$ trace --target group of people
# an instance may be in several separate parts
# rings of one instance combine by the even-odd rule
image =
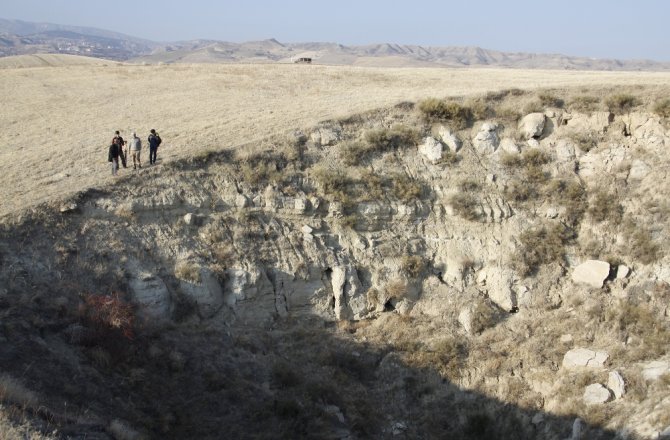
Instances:
[[[135,132],[132,133],[132,138],[129,143],[123,139],[118,130],[117,130],[108,151],[108,160],[112,166],[112,175],[118,175],[119,161],[123,167],[127,169],[127,157],[129,153],[133,161],[133,169],[142,168],[140,155],[141,157],[142,142]],[[149,160],[151,165],[156,163],[157,152],[158,148],[162,141],[155,129],[151,129],[148,137],[149,151]]]

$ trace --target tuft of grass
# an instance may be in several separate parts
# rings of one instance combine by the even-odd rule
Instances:
[[[656,243],[655,243],[651,234],[648,230],[641,225],[628,221],[624,227],[624,233],[627,239],[628,253],[631,257],[643,264],[652,264],[662,257],[661,247]]]
[[[407,256],[403,256],[401,263],[401,268],[404,273],[411,278],[418,278],[422,275],[425,270],[427,266],[427,261],[423,257],[415,255],[411,256],[405,255]]]
[[[35,405],[38,401],[37,395],[25,387],[21,382],[7,374],[2,374],[0,377],[0,402],[5,403],[9,403],[18,405],[22,407],[30,407]]]
[[[563,100],[548,92],[543,92],[538,94],[538,98],[542,106],[547,107],[563,108],[564,104]]]
[[[393,187],[393,195],[399,200],[407,203],[421,198],[423,191],[423,186],[419,181],[404,174],[398,174],[392,177]]]
[[[174,273],[177,278],[191,283],[200,283],[201,279],[200,271],[200,267],[196,264],[192,262],[188,261],[179,261],[175,266]]]
[[[577,146],[582,152],[587,153],[593,149],[596,148],[599,140],[597,134],[590,132],[572,132],[569,137]]]
[[[669,98],[657,102],[654,106],[653,109],[654,113],[655,113],[659,116],[666,119],[670,118],[670,98]]]
[[[466,178],[457,183],[457,188],[462,192],[475,192],[480,190],[481,189],[481,185],[475,180],[470,178]]]
[[[384,289],[386,298],[387,301],[391,299],[398,300],[402,299],[407,295],[408,289],[407,282],[401,279],[395,279],[390,281],[386,284]]]
[[[591,200],[587,211],[592,220],[598,223],[606,221],[617,224],[621,221],[623,213],[623,209],[615,195],[601,190],[596,191]]]
[[[365,133],[365,139],[368,144],[368,149],[372,152],[383,152],[401,148],[407,148],[415,146],[420,142],[420,133],[415,129],[402,125],[396,125],[389,129],[385,128],[371,130]]]
[[[608,97],[605,101],[605,104],[608,110],[613,113],[619,115],[627,114],[634,108],[640,105],[641,103],[639,99],[632,95],[626,94],[617,94]]]
[[[448,102],[434,98],[429,98],[419,102],[418,107],[425,120],[433,122],[438,121],[447,121],[451,123],[456,130],[468,127],[472,123],[473,117],[473,111],[468,107],[452,101]]]
[[[519,238],[520,246],[513,262],[513,268],[523,276],[528,276],[533,274],[543,265],[563,260],[565,256],[565,247],[570,241],[574,239],[574,231],[561,224],[556,224],[552,225],[545,225],[538,228],[530,229],[523,232]]]
[[[670,337],[670,330],[665,322],[646,304],[634,304],[626,302],[622,304],[616,304],[608,308],[605,312],[605,321],[611,324],[619,333],[620,339],[626,341],[633,335],[633,341],[627,348],[625,355],[629,361],[637,361],[649,359],[655,359],[667,353],[669,348],[667,342]]]
[[[324,167],[314,167],[312,174],[324,194],[344,203],[349,200],[350,196],[349,194],[351,179],[344,173]]]
[[[373,150],[368,146],[370,145],[360,141],[348,141],[340,144],[339,149],[341,160],[348,166],[356,166],[365,161],[371,152]]]
[[[466,193],[458,193],[453,195],[449,199],[449,203],[456,214],[465,219],[471,221],[479,221],[481,214],[479,207],[479,203],[473,195]]]
[[[585,95],[583,96],[578,96],[569,101],[568,106],[569,110],[589,114],[597,110],[600,103],[600,99],[596,97],[592,96]]]

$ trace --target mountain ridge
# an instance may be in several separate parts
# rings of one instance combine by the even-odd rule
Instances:
[[[388,42],[351,46],[333,42],[311,42],[283,43],[274,38],[239,43],[207,39],[199,39],[169,42],[156,42],[112,31],[90,27],[73,26],[47,23],[37,23],[0,18],[0,57],[5,56],[50,53],[82,55],[119,61],[150,63],[195,63],[280,62],[289,63],[300,57],[310,57],[317,64],[384,67],[493,67],[574,70],[632,70],[661,71],[670,70],[670,63],[650,60],[626,60],[570,56],[564,54],[544,53],[508,52],[487,49],[476,46],[432,46],[392,43]]]

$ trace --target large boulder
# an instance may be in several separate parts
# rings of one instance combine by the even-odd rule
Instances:
[[[602,368],[609,357],[609,353],[596,351],[584,348],[577,348],[569,351],[565,354],[562,363],[562,367],[569,369],[581,367],[598,368]]]
[[[442,159],[442,150],[443,152],[442,144],[436,139],[432,137],[426,137],[423,143],[419,147],[419,152],[423,155],[430,161],[433,163],[436,163]]]
[[[487,154],[495,152],[499,145],[499,138],[497,132],[497,125],[493,123],[487,122],[481,125],[481,127],[473,139],[473,145],[480,154]]]
[[[367,313],[367,300],[355,269],[347,266],[339,266],[332,268],[331,281],[334,298],[334,305],[335,315],[338,320],[345,319],[360,319],[363,315]]]
[[[329,127],[322,127],[317,129],[312,133],[310,137],[313,142],[318,145],[323,146],[328,146],[333,145],[338,142],[341,138],[341,131],[339,128]]]
[[[609,275],[610,269],[609,263],[597,260],[588,260],[581,264],[574,269],[572,276],[573,282],[580,284],[585,284],[591,287],[597,288],[601,288],[605,280]]]
[[[520,122],[518,127],[525,139],[537,138],[541,137],[545,127],[546,117],[543,113],[531,113],[522,118]]]
[[[592,384],[586,387],[583,396],[583,401],[588,405],[601,404],[605,403],[610,400],[611,394],[609,390],[601,384],[595,383],[597,384]]]

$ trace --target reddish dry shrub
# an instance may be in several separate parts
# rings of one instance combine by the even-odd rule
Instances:
[[[105,295],[87,294],[84,299],[84,315],[98,330],[103,332],[111,330],[120,332],[125,338],[132,340],[134,336],[134,328],[135,314],[132,305],[125,301],[119,292],[114,292],[110,295]]]

